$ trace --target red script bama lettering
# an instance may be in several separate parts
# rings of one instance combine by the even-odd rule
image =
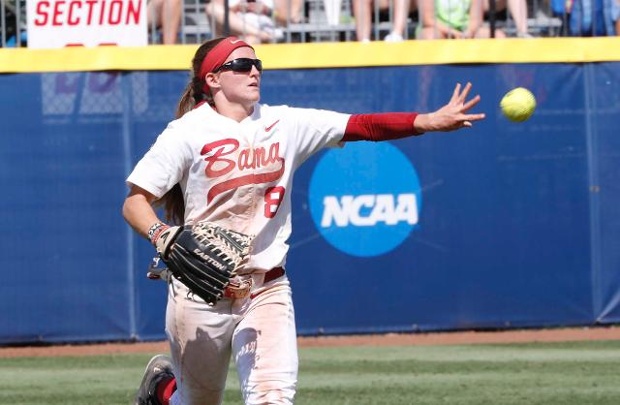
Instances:
[[[204,160],[206,161],[205,174],[208,178],[214,178],[226,175],[236,168],[242,175],[235,178],[226,180],[212,187],[208,192],[208,202],[221,193],[245,185],[267,183],[276,181],[282,177],[285,167],[285,160],[279,156],[279,142],[273,143],[267,147],[246,148],[241,150],[235,155],[239,148],[239,142],[235,139],[230,138],[220,140],[204,145],[201,151],[201,155],[206,156]],[[252,173],[243,175],[243,172],[273,165],[279,163],[278,169],[272,172],[256,174]]]

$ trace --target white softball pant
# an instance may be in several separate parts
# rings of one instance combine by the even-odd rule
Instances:
[[[188,288],[175,279],[170,282],[166,315],[166,331],[169,339],[177,384],[177,390],[171,399],[171,405],[218,405],[222,403],[230,361],[232,354],[236,367],[245,405],[293,405],[298,373],[298,361],[296,331],[290,284],[286,276],[262,285],[262,275],[252,275],[254,285],[251,296],[237,300],[223,299],[214,306],[207,305],[203,300],[188,293]]]

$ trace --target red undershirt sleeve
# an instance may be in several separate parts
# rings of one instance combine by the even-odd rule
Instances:
[[[357,141],[361,140],[376,141],[392,140],[420,134],[415,131],[413,124],[418,114],[416,113],[399,113],[389,112],[387,113],[359,114],[354,114],[349,118],[342,141]]]

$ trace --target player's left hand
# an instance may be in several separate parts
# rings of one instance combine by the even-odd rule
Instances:
[[[469,100],[467,100],[472,87],[472,83],[467,83],[463,89],[461,89],[461,84],[458,83],[449,102],[435,112],[424,114],[419,114],[414,123],[415,130],[420,133],[436,131],[451,131],[466,127],[472,127],[473,123],[485,118],[485,113],[469,113],[469,110],[473,108],[480,100],[480,96],[477,95]]]
[[[157,245],[160,256],[174,277],[186,285],[192,293],[196,294],[206,302],[213,305],[224,296],[224,291],[230,282],[231,277],[235,276],[238,269],[247,259],[253,237],[230,230],[209,222],[199,222],[190,227],[181,227],[172,231],[174,236],[166,239],[166,245],[161,247]]]

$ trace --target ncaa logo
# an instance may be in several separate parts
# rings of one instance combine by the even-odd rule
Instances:
[[[309,207],[313,221],[322,236],[335,248],[353,256],[368,257],[384,254],[398,247],[418,225],[419,214],[422,200],[420,183],[416,172],[410,161],[398,148],[387,142],[375,143],[355,142],[346,144],[344,149],[331,149],[321,158],[312,175],[309,188]]]

